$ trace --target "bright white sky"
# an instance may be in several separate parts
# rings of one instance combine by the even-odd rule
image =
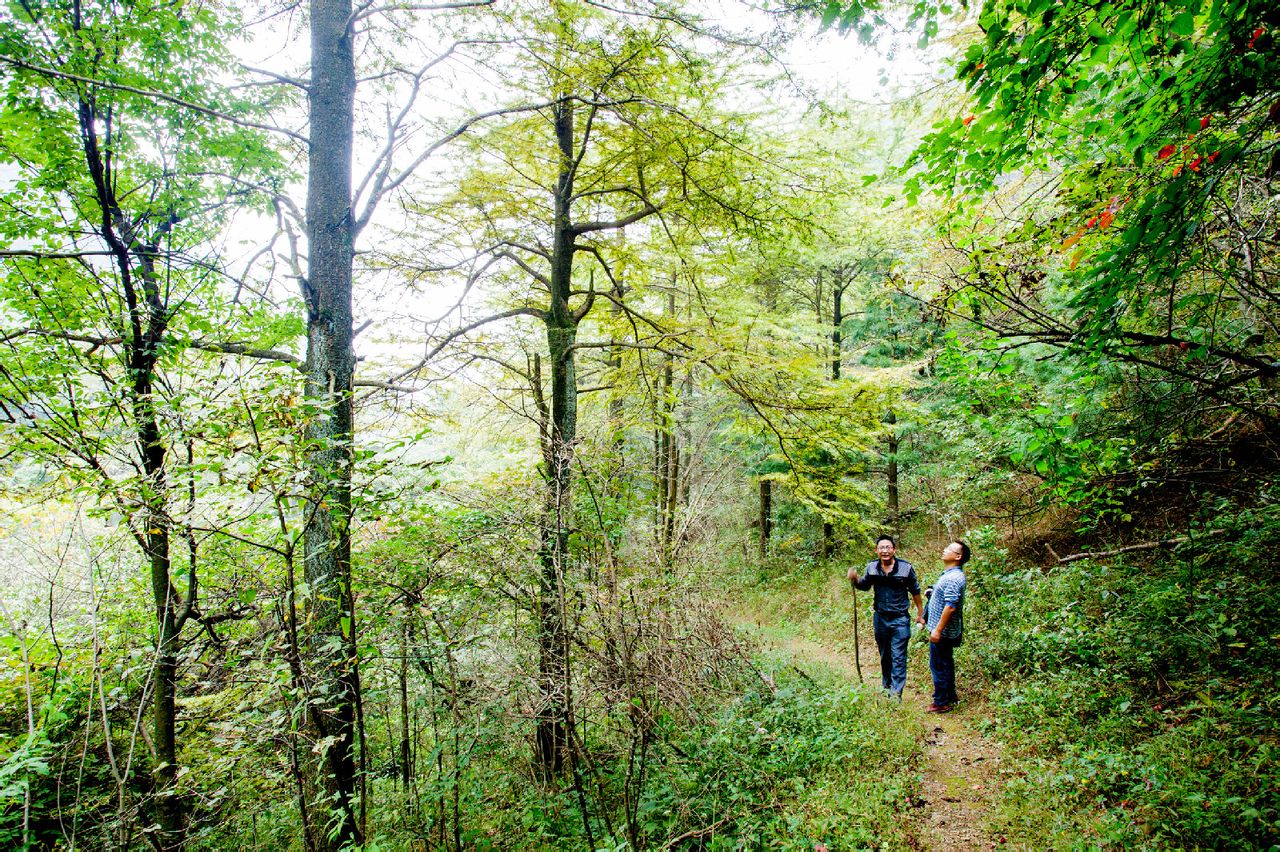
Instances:
[[[887,33],[876,47],[860,44],[856,38],[831,31],[819,34],[815,17],[785,49],[784,58],[796,79],[821,97],[863,103],[884,103],[907,96],[938,79],[942,61],[942,49],[918,50],[914,34]],[[500,70],[463,61],[450,69],[442,68],[443,76],[429,83],[420,99],[419,110],[425,120],[436,119],[450,126],[462,115],[490,108],[504,96]],[[363,311],[357,306],[357,325],[362,321],[361,313],[380,315],[382,325],[389,315],[439,316],[455,302],[458,293],[449,287],[407,298],[401,286],[391,281],[375,282],[366,277],[361,283]],[[278,28],[240,47],[246,65],[288,75],[304,74],[307,46],[306,31],[292,19],[288,37]],[[771,25],[771,19],[735,0],[705,0],[697,5],[698,12],[719,19],[727,29],[764,31]],[[379,372],[371,360],[405,360],[413,356],[403,345],[392,345],[386,338],[392,332],[375,326],[359,340],[360,349],[370,359],[361,366],[366,377]],[[232,241],[243,241],[243,258],[249,259],[261,244],[264,223],[258,222]],[[424,175],[441,175],[441,169],[450,169],[447,152],[442,152],[422,167]],[[400,216],[399,206],[389,199],[380,206],[378,220],[385,223]],[[405,339],[421,332],[420,322],[395,321]],[[429,16],[422,23],[423,44],[450,37],[432,32]],[[359,142],[356,159],[368,161],[377,146]],[[420,47],[411,43],[403,46],[407,65],[421,62],[412,53]],[[380,237],[372,226],[360,241],[366,248]],[[367,31],[365,49],[377,46],[377,28]],[[424,142],[440,131],[423,128],[413,142]],[[362,87],[358,96],[379,97],[372,87]],[[411,158],[412,142],[398,161],[402,164]],[[303,189],[299,185],[293,193],[300,208]],[[364,171],[357,162],[357,184]]]

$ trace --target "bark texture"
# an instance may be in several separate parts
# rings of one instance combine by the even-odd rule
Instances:
[[[353,122],[355,82],[351,0],[312,0],[309,166],[306,216],[309,260],[305,292],[308,309],[308,344],[305,371],[305,396],[310,408],[307,429],[309,478],[304,573],[310,591],[305,648],[309,668],[310,725],[321,746],[309,780],[329,819],[313,840],[318,849],[336,849],[362,841],[355,809],[357,786],[356,752],[359,679],[355,650],[355,617],[351,588],[350,523],[353,425],[352,278],[354,230],[351,193]]]

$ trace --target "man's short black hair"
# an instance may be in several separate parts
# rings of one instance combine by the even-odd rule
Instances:
[[[954,543],[959,544],[962,550],[959,565],[961,568],[970,560],[971,554],[971,548],[966,542],[957,539]]]
[[[896,543],[894,539],[891,535],[885,534],[881,534],[876,540],[875,544],[878,546],[879,542],[887,540],[892,545],[896,548]]]

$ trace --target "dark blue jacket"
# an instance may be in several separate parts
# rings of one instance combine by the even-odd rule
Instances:
[[[920,595],[921,591],[914,567],[908,562],[895,556],[895,565],[892,574],[887,574],[881,571],[879,559],[873,560],[868,563],[862,577],[855,584],[858,589],[864,591],[874,588],[874,609],[882,615],[897,616],[908,613],[911,597]]]

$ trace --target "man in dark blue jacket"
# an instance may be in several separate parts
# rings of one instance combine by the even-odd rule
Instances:
[[[924,621],[924,612],[920,586],[913,565],[896,556],[896,544],[892,536],[882,535],[876,542],[877,559],[868,563],[864,576],[860,577],[855,567],[849,569],[848,578],[857,589],[864,591],[874,589],[874,634],[880,655],[883,687],[899,700],[906,681],[907,651],[911,628],[909,614],[909,600],[915,604],[918,620]]]

